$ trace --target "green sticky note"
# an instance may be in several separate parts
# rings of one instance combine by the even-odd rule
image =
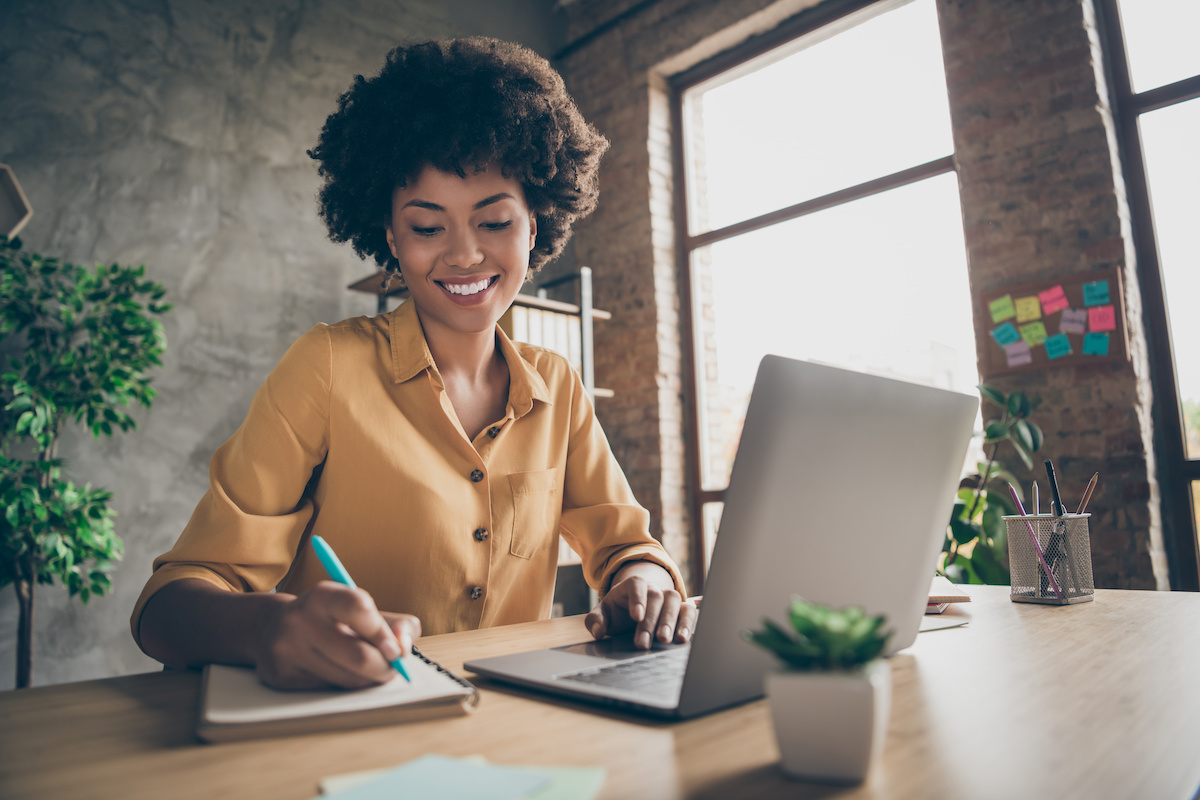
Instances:
[[[995,299],[988,304],[989,311],[993,322],[998,323],[1016,316],[1016,310],[1011,295],[1006,294],[1002,297]]]
[[[1072,350],[1069,340],[1066,334],[1059,333],[1052,336],[1047,337],[1044,342],[1048,358],[1052,360],[1071,354]]]
[[[1027,324],[1021,326],[1019,330],[1021,338],[1025,340],[1031,347],[1041,344],[1047,339],[1047,332],[1044,324],[1041,320]]]
[[[556,767],[538,767],[521,765],[517,769],[536,772],[544,775],[551,781],[548,786],[530,795],[529,800],[591,800],[598,795],[605,779],[605,770],[600,768]]]
[[[1109,350],[1109,333],[1102,333],[1090,332],[1085,334],[1083,344],[1083,355],[1106,356]]]
[[[507,768],[488,764],[436,755],[425,755],[396,768],[373,774],[368,780],[327,797],[343,800],[392,800],[397,797],[439,798],[439,800],[477,800],[482,797],[498,800],[520,800],[531,797],[550,786],[551,778],[540,772]]]

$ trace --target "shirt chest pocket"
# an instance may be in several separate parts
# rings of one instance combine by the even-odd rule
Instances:
[[[561,510],[557,474],[556,469],[510,474],[509,479],[513,497],[513,525],[510,548],[511,554],[521,558],[531,558],[556,543]]]

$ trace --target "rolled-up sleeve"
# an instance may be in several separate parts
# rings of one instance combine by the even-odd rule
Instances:
[[[210,463],[210,486],[174,547],[153,562],[153,573],[135,605],[131,618],[131,631],[140,646],[139,621],[148,599],[166,584],[184,578],[198,578],[231,591],[270,591],[283,579],[294,560],[301,538],[315,510],[304,490],[328,450],[328,415],[331,372],[331,348],[327,326],[318,325],[295,342],[256,393],[244,421],[232,437],[217,449]]]
[[[678,592],[686,598],[686,589],[678,568],[661,544],[649,534],[649,512],[638,503],[597,419],[590,399],[584,390],[578,376],[574,375],[574,386],[571,399],[571,431],[569,439],[560,533],[582,560],[584,576],[588,584],[602,594],[608,592],[615,574],[623,565],[632,561],[648,561],[659,565],[670,574]]]

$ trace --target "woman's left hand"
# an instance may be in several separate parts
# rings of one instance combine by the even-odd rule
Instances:
[[[664,643],[689,641],[696,625],[697,609],[693,602],[683,600],[668,572],[652,562],[639,561],[627,564],[617,572],[610,590],[596,607],[585,617],[585,625],[595,639],[627,632],[633,630],[635,647],[648,650],[654,640]]]

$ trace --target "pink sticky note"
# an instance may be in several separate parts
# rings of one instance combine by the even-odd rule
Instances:
[[[1069,307],[1069,302],[1061,285],[1057,285],[1049,289],[1039,293],[1038,297],[1041,302],[1044,314],[1048,315]]]
[[[1090,330],[1094,332],[1107,331],[1112,331],[1116,329],[1115,320],[1115,313],[1114,306],[1110,304],[1111,305],[1095,306],[1088,309]]]

